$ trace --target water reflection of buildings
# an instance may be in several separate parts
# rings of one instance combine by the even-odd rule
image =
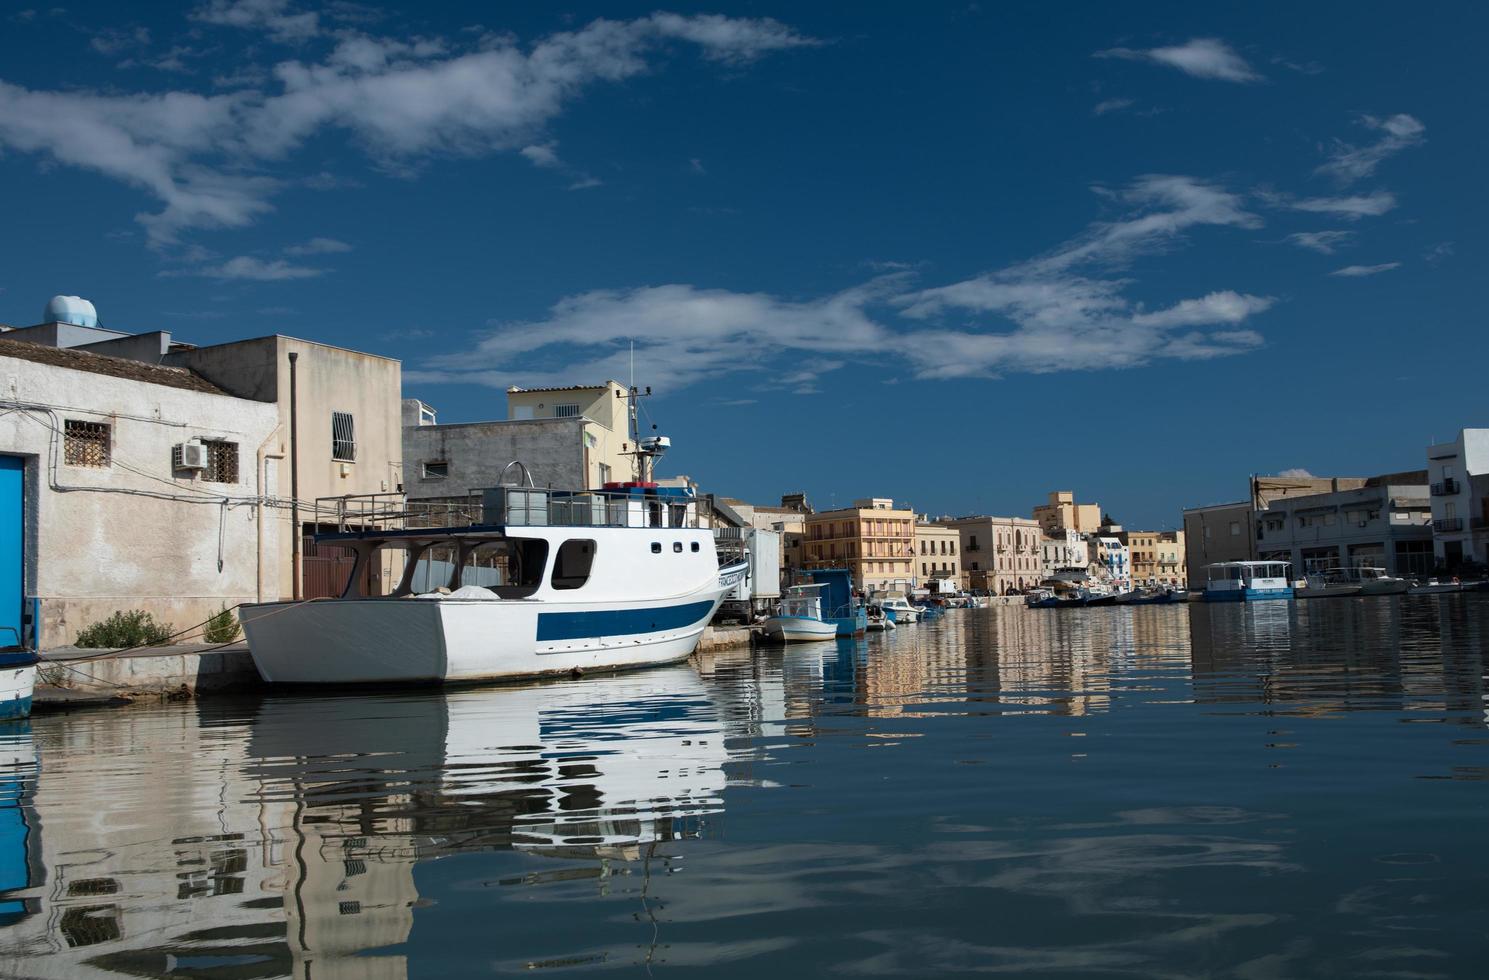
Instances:
[[[1385,710],[1443,712],[1451,722],[1484,724],[1484,652],[1489,646],[1488,604],[1471,595],[1346,598],[1300,602],[1193,606],[1190,625],[1195,697],[1202,702],[1285,704],[1289,713],[1314,715],[1346,710]]]
[[[408,966],[396,947],[410,938],[419,901],[415,864],[466,851],[513,851],[559,859],[547,875],[591,881],[601,894],[616,875],[643,874],[666,842],[708,835],[722,817],[726,734],[749,721],[688,667],[538,687],[359,698],[277,698],[249,704],[239,715],[214,707],[75,716],[42,729],[45,763],[22,812],[46,831],[30,834],[29,883],[0,899],[24,905],[0,924],[0,975],[67,978],[190,975],[216,969],[247,977],[404,977]],[[758,705],[757,716],[786,716],[779,694],[761,700],[746,678],[732,677],[730,698]]]

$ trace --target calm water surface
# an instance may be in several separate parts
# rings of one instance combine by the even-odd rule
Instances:
[[[1064,976],[1483,977],[1489,948],[1489,740],[1484,727],[1489,595],[1178,607],[958,611],[885,637],[707,657],[695,665],[534,687],[351,697],[283,696],[47,716],[0,731],[0,975],[26,977],[404,978],[535,971],[730,976],[1014,972]]]

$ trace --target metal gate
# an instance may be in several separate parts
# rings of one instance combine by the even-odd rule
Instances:
[[[24,512],[24,461],[21,457],[0,455],[0,649],[17,649],[24,646],[23,635],[25,527]]]

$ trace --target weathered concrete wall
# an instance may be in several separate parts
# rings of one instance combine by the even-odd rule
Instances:
[[[21,407],[0,416],[0,453],[24,456],[27,464],[26,593],[42,597],[42,645],[70,644],[79,629],[118,610],[141,608],[181,628],[205,619],[222,606],[255,599],[260,566],[256,501],[260,491],[255,452],[276,426],[275,406],[9,358],[0,358],[0,400]],[[172,469],[172,447],[192,439],[223,440],[239,446],[236,483],[205,482],[200,473]],[[110,464],[99,468],[65,464],[62,429],[68,418],[110,425]],[[277,565],[266,557],[263,574],[271,597],[279,588]],[[278,541],[273,521],[265,522],[265,556],[272,556]]]
[[[463,496],[466,492],[496,485],[504,467],[514,459],[526,464],[537,487],[577,488],[585,486],[583,433],[584,419],[575,418],[405,426],[403,455],[407,462],[405,485],[410,499]],[[448,476],[441,478],[425,474],[427,462],[445,462]]]

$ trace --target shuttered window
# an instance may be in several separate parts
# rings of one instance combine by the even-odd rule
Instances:
[[[356,460],[356,447],[354,421],[352,413],[333,412],[332,424],[333,454],[333,460],[351,462]]]
[[[69,419],[64,421],[64,463],[68,465],[92,467],[108,467],[111,460],[111,425],[104,423]]]

